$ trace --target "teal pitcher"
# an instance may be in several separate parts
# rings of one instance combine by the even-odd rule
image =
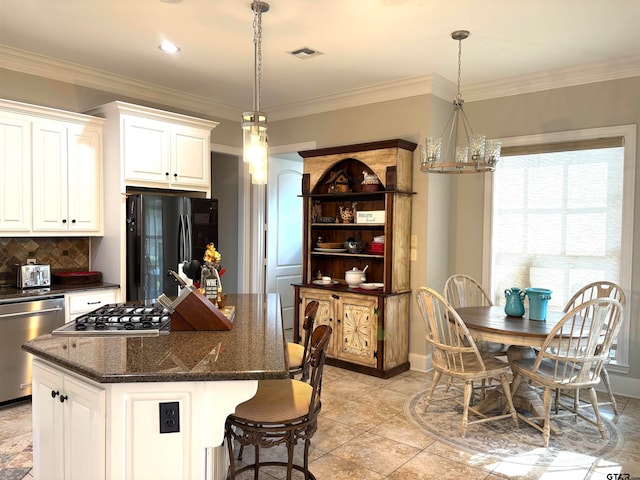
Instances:
[[[514,317],[521,317],[525,314],[525,309],[523,301],[525,296],[525,292],[516,287],[512,287],[511,289],[506,289],[505,292],[506,303],[505,306],[505,311],[506,315]]]

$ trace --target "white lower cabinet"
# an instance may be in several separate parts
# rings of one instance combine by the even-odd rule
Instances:
[[[100,480],[105,478],[105,447],[106,435],[105,390],[99,388],[93,384],[34,359],[33,364],[33,435],[34,453],[34,478],[43,480],[74,479],[89,479]]]
[[[97,383],[38,358],[33,359],[33,475],[38,480],[225,480],[228,468],[228,460],[223,446],[225,420],[238,404],[255,396],[258,380],[106,383]],[[140,357],[140,346],[144,341],[143,337],[122,337],[122,341],[131,343],[130,358],[106,357],[106,352],[95,362],[126,362],[134,370],[143,361],[152,361]],[[62,348],[68,351],[69,358],[87,358],[86,345],[93,345],[95,351],[95,342],[83,342],[81,337],[70,337],[69,342]],[[167,433],[160,432],[160,424],[167,419],[160,415],[162,405],[168,404],[177,415],[172,417],[178,430]],[[167,365],[177,358],[166,358]]]
[[[120,290],[115,287],[110,289],[94,289],[65,295],[65,310],[67,318],[64,320],[67,322],[73,321],[79,316],[97,309],[103,306],[120,302]]]

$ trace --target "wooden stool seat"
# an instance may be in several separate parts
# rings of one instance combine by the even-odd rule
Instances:
[[[258,423],[262,422],[283,423],[296,419],[306,414],[309,410],[312,392],[312,388],[309,384],[296,380],[259,380],[257,394],[247,401],[238,405],[235,411],[235,416],[244,419],[250,419],[254,422]]]
[[[287,345],[287,353],[289,368],[290,370],[294,370],[301,369],[304,360],[305,354],[305,349],[304,345],[299,344],[290,342]]]

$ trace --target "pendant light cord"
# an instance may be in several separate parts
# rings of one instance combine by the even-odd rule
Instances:
[[[456,99],[459,101],[463,100],[462,99],[460,84],[461,86],[461,49],[462,39],[458,39],[458,44],[459,42],[458,49],[458,71],[457,88],[457,92]]]
[[[254,103],[253,107],[255,112],[260,111],[261,81],[262,53],[261,43],[262,45],[262,24],[261,20],[262,12],[262,6],[260,1],[254,1],[253,8],[255,14],[253,23],[254,33]]]

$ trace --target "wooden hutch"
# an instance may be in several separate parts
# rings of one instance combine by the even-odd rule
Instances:
[[[384,378],[390,377],[408,369],[410,286],[410,248],[412,193],[412,159],[416,144],[403,140],[395,139],[368,143],[298,152],[304,159],[302,187],[303,209],[303,282],[293,285],[299,304],[294,323],[294,340],[299,342],[304,311],[308,301],[317,300],[320,304],[315,325],[329,324],[333,332],[327,360],[328,364]],[[345,272],[354,268],[366,269],[367,288],[349,288],[345,281]],[[360,253],[352,253],[338,246],[348,239],[364,241],[365,246]],[[352,223],[344,223],[340,214],[341,209],[355,209]],[[334,281],[328,285],[318,285],[317,275],[330,276]],[[337,244],[332,248],[318,248],[318,242]],[[371,185],[372,174],[378,177],[379,185]],[[370,283],[383,284],[377,288]]]

